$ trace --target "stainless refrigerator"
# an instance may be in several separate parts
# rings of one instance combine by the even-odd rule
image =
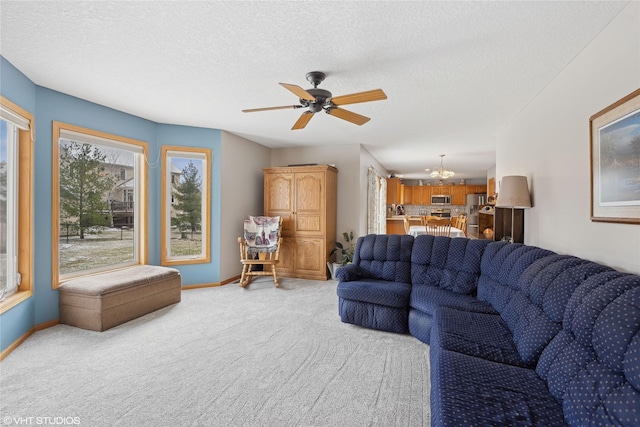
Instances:
[[[466,210],[468,214],[467,228],[468,232],[473,233],[477,235],[479,231],[478,229],[479,225],[479,206],[486,203],[486,196],[483,194],[468,194],[466,197]]]

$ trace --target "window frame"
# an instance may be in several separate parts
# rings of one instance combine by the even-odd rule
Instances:
[[[2,96],[0,96],[0,104],[3,108],[11,111],[23,118],[29,123],[29,130],[17,129],[18,133],[18,182],[17,186],[18,192],[18,228],[17,239],[18,271],[21,276],[21,281],[16,292],[8,296],[0,304],[0,315],[31,297],[33,293],[34,261],[34,136],[34,116],[30,113]]]
[[[210,226],[211,200],[211,150],[206,148],[162,145],[161,150],[161,233],[160,245],[161,251],[160,256],[161,260],[160,264],[164,266],[193,264],[210,263],[211,259],[211,230]],[[203,192],[202,202],[203,206],[201,218],[203,252],[198,256],[171,257],[168,252],[170,248],[170,232],[171,222],[170,204],[173,198],[171,190],[172,186],[172,178],[169,157],[181,158],[180,154],[184,154],[184,158],[196,158],[202,155],[204,163],[202,180]]]
[[[62,283],[73,278],[87,276],[129,267],[133,265],[142,265],[147,263],[148,255],[148,143],[138,140],[57,121],[52,121],[52,258],[51,262],[52,276],[52,288],[57,289]],[[136,213],[138,224],[134,229],[135,234],[134,255],[135,260],[130,263],[112,265],[60,276],[59,267],[60,217],[59,164],[59,141],[64,131],[84,135],[89,139],[100,139],[136,147],[141,151],[142,160],[138,162],[139,171],[136,177],[140,181],[138,185],[139,201]]]

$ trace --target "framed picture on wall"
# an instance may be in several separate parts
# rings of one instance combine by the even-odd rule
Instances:
[[[591,175],[591,220],[598,222],[640,223],[640,88],[592,116],[589,121],[590,129]]]

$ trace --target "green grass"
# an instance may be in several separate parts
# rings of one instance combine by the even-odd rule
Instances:
[[[134,231],[128,230],[103,229],[98,232],[85,234],[85,239],[80,239],[79,236],[60,237],[59,252],[59,268],[60,274],[67,274],[134,261]],[[187,239],[181,238],[181,233],[171,233],[171,257],[194,256],[201,254],[202,243],[200,233],[195,233],[191,241],[191,232],[187,233]]]
[[[85,234],[85,239],[80,239],[79,236],[60,237],[59,252],[59,268],[60,274],[65,274],[134,261],[134,232],[130,230],[122,230],[105,229],[97,233]]]
[[[199,255],[202,251],[202,242],[200,233],[194,233],[194,237],[192,241],[190,232],[186,232],[186,238],[182,238],[181,232],[172,232],[170,245],[172,257],[190,256]]]

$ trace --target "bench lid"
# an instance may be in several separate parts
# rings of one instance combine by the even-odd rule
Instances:
[[[99,296],[113,292],[151,283],[160,280],[165,280],[176,276],[180,276],[180,272],[176,269],[167,267],[147,265],[141,265],[133,267],[72,279],[60,285],[59,290],[65,293],[75,293],[85,295]]]

